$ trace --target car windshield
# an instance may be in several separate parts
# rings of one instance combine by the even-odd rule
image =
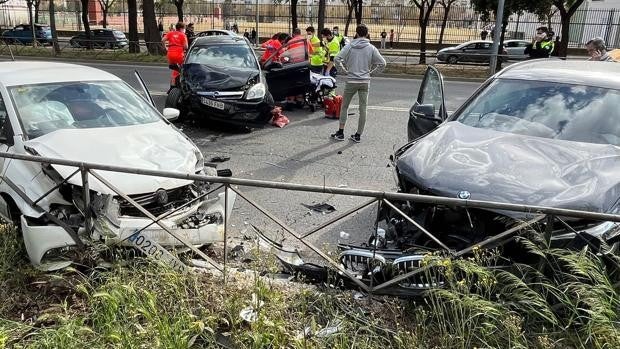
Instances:
[[[457,121],[473,127],[492,129],[498,131],[540,137],[590,143],[620,145],[620,115],[617,108],[620,103],[620,91],[612,89],[550,82],[500,79],[496,79],[480,93],[455,117]]]
[[[254,55],[247,45],[243,44],[236,45],[228,44],[222,44],[224,45],[198,46],[193,47],[188,55],[186,62],[188,64],[200,64],[212,66],[243,68],[254,69],[258,69]]]
[[[152,123],[162,120],[160,115],[150,105],[125,83],[120,81],[108,81],[104,82],[70,82],[16,86],[9,88],[20,122],[27,137],[31,139],[62,129],[96,128],[126,126]]]

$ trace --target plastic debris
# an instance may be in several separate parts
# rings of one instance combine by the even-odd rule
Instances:
[[[339,332],[340,328],[341,322],[337,322],[332,326],[327,326],[324,328],[316,332],[315,336],[319,338],[324,338],[335,334]]]
[[[230,158],[229,156],[215,156],[210,159],[209,162],[216,163],[220,163],[225,162],[231,159]]]
[[[302,204],[302,205],[307,208],[320,213],[331,213],[336,211],[335,207],[326,203],[322,203],[313,205]]]

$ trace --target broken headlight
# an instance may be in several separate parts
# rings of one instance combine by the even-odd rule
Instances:
[[[251,100],[262,99],[265,97],[266,91],[265,85],[262,83],[258,83],[254,85],[246,92],[246,99]]]

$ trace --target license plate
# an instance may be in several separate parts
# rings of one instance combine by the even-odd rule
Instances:
[[[173,269],[182,272],[187,270],[187,266],[156,242],[143,234],[144,232],[135,233],[128,239],[133,245],[137,249],[144,253],[148,257],[156,261],[158,261],[168,265]]]
[[[204,105],[217,109],[222,110],[225,108],[225,104],[221,102],[212,100],[204,97],[202,97],[201,100]]]

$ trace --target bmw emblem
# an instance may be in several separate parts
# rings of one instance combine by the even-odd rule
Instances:
[[[466,191],[459,191],[457,195],[458,198],[461,199],[466,200],[470,198],[471,196],[470,192]]]
[[[156,199],[157,203],[163,205],[168,203],[168,196],[167,191],[163,189],[160,189],[156,191]]]

